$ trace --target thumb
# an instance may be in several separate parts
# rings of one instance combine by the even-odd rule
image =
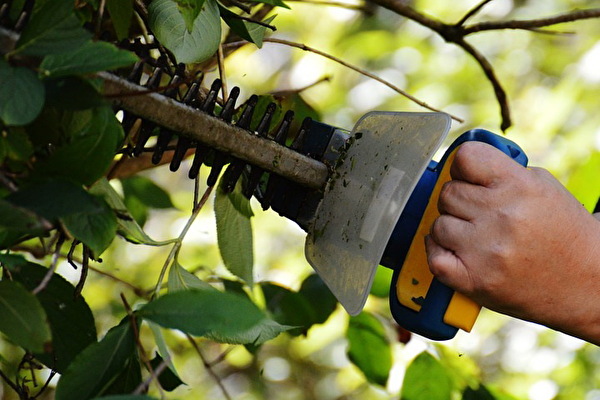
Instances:
[[[431,272],[439,281],[457,291],[464,292],[470,289],[464,284],[469,282],[466,268],[462,261],[454,252],[443,247],[434,241],[430,234],[425,237],[425,243],[428,263]]]

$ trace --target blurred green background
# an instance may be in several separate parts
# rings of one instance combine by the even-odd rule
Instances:
[[[339,307],[325,324],[313,327],[306,337],[293,338],[285,334],[263,346],[255,357],[242,346],[221,345],[206,340],[199,342],[205,358],[234,399],[385,399],[398,398],[407,364],[425,348],[436,355],[463,380],[474,380],[520,399],[542,400],[559,399],[600,400],[599,348],[550,330],[484,310],[470,335],[461,331],[454,340],[439,344],[413,336],[407,344],[396,342],[393,346],[394,364],[386,388],[369,385],[360,371],[347,360],[344,334],[349,316]],[[548,168],[587,208],[592,209],[600,193],[600,21],[595,19],[554,26],[551,33],[508,30],[480,33],[468,39],[490,60],[508,94],[515,124],[506,133],[526,151],[532,165]],[[464,131],[478,126],[500,133],[499,108],[489,82],[471,57],[458,47],[446,43],[428,29],[380,8],[366,7],[366,11],[289,0],[291,10],[275,9],[276,37],[306,44],[382,77],[433,106],[464,118],[464,123],[454,122],[447,143]],[[274,43],[265,43],[261,49],[247,45],[226,59],[227,86],[240,85],[243,96],[303,88],[327,76],[327,80],[301,92],[303,99],[320,115],[321,121],[349,129],[361,115],[371,110],[420,111],[424,109],[373,80],[318,55]],[[119,293],[135,299],[130,283],[150,291],[168,254],[169,248],[138,246],[118,240],[94,267],[119,279],[91,271],[83,294],[96,316],[100,336],[125,316]],[[296,290],[304,278],[312,272],[303,256],[304,234],[295,224],[253,204],[255,281],[274,281]],[[183,173],[171,174],[165,166],[143,173],[170,193],[174,208],[151,210],[144,229],[155,239],[167,239],[177,236],[190,215],[194,185]],[[187,236],[178,260],[184,267],[206,280],[230,275],[223,266],[217,246],[214,213],[209,202]],[[189,385],[178,388],[169,398],[190,399],[218,399],[224,395],[186,339],[172,331],[164,331],[180,376]],[[496,0],[487,5],[472,21],[538,18],[600,4],[596,2],[557,0],[536,1]],[[477,1],[422,0],[413,2],[414,7],[444,21],[458,21]],[[371,296],[366,309],[390,319],[386,299]],[[64,262],[57,271],[76,283],[79,274]],[[10,354],[5,344],[0,342],[0,354]],[[12,399],[15,394],[6,389],[3,398]],[[142,334],[148,337],[148,350],[153,344],[149,331]],[[389,336],[395,340],[396,332],[390,328]],[[346,3],[363,9],[363,3]]]

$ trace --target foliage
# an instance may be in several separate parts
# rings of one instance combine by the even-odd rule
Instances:
[[[58,399],[249,398],[297,398],[506,399],[530,397],[544,400],[560,389],[559,398],[583,398],[597,386],[597,349],[552,333],[484,313],[473,334],[460,336],[448,345],[436,345],[414,337],[391,322],[385,299],[389,289],[390,271],[379,271],[365,312],[351,318],[345,314],[320,278],[308,272],[299,247],[303,238],[276,216],[254,211],[239,185],[229,194],[221,186],[201,192],[200,178],[192,185],[159,167],[147,172],[125,155],[138,139],[104,94],[100,71],[113,71],[125,77],[136,62],[161,55],[171,64],[184,63],[191,74],[211,74],[216,67],[222,80],[264,93],[256,107],[263,111],[272,100],[277,105],[271,125],[275,127],[288,107],[297,112],[296,125],[305,115],[349,128],[359,115],[370,109],[415,109],[421,101],[397,95],[405,90],[466,119],[461,131],[473,126],[508,127],[507,101],[499,98],[502,115],[498,116],[493,97],[506,87],[515,124],[510,136],[524,145],[534,162],[551,168],[590,209],[598,195],[598,152],[587,145],[599,122],[596,97],[589,93],[600,84],[600,75],[572,59],[574,53],[598,58],[598,20],[579,24],[588,35],[534,37],[530,32],[507,38],[499,31],[478,42],[471,53],[463,42],[477,14],[493,19],[531,17],[585,5],[577,1],[557,1],[543,7],[522,2],[474,11],[453,36],[445,32],[474,5],[428,1],[414,2],[417,10],[431,10],[441,18],[426,17],[420,26],[397,16],[411,17],[406,8],[383,0],[316,9],[317,5],[268,0],[248,2],[204,0],[134,0],[22,1],[0,1],[0,25],[19,31],[0,45],[0,267],[0,373],[9,397],[27,399],[48,394]],[[320,47],[301,57],[272,38],[273,23],[288,36]],[[554,360],[552,367],[505,359],[520,355]],[[147,54],[134,48],[133,39],[151,43],[154,37],[161,43]],[[482,68],[482,54],[493,61],[493,69]],[[173,90],[164,78],[157,91]],[[558,142],[564,145],[552,153],[544,152]],[[28,10],[26,22],[19,22],[22,8]],[[205,163],[214,167],[219,161],[216,155]],[[459,47],[452,48],[436,35]]]

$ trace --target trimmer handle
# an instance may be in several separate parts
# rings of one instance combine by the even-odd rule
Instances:
[[[432,161],[420,179],[394,229],[381,260],[381,264],[394,270],[390,292],[390,305],[392,314],[397,322],[406,329],[434,340],[445,340],[453,338],[459,328],[470,331],[479,313],[481,307],[465,296],[440,283],[429,271],[424,241],[434,220],[439,216],[437,205],[440,191],[444,183],[450,180],[450,169],[456,149],[462,144],[468,141],[479,141],[492,145],[506,154],[523,166],[527,165],[528,159],[522,149],[512,141],[482,129],[476,129],[464,133],[451,144],[439,163]]]

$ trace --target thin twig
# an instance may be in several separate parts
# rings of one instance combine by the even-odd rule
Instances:
[[[492,66],[486,58],[474,47],[463,39],[456,44],[461,47],[476,60],[479,65],[491,84],[494,90],[496,98],[500,107],[501,119],[500,129],[504,132],[512,125],[512,121],[508,97],[504,89],[496,75]]]
[[[329,76],[325,76],[315,81],[300,88],[294,89],[283,90],[275,92],[272,92],[273,96],[277,97],[278,96],[284,96],[291,93],[296,94],[301,93],[314,87],[322,83],[331,81],[331,77]]]
[[[44,277],[37,287],[33,289],[32,293],[35,295],[39,293],[46,288],[54,273],[56,269],[59,257],[60,257],[60,250],[65,240],[65,236],[61,234],[58,239],[56,243],[55,251],[52,260],[51,265]]]
[[[209,186],[196,206],[173,246],[163,265],[153,292],[153,298],[155,298],[159,295],[166,272],[169,267],[176,258],[181,248],[183,240],[187,234],[193,223],[212,192],[213,187]]]
[[[51,370],[48,377],[45,382],[44,384],[38,392],[38,393],[31,398],[35,399],[39,397],[39,396],[43,394],[43,393],[48,387],[50,383],[53,378],[57,373],[56,371],[52,370]]]
[[[223,48],[222,44],[219,44],[217,52],[217,60],[219,75],[221,82],[221,89],[223,97],[223,102],[227,101],[228,92],[227,85],[227,78],[225,70],[224,61],[224,57]]]
[[[123,293],[120,293],[120,296],[126,311],[130,319],[130,323],[132,328],[134,332],[134,336],[136,344],[141,360],[145,365],[149,372],[151,376],[151,378],[157,376],[148,358],[144,348],[140,340],[138,327],[135,315],[132,310]],[[157,379],[157,386],[162,398],[164,398],[164,393],[162,388],[160,384]]]
[[[235,14],[235,18],[252,23],[259,25],[272,30],[272,31],[276,31],[278,29],[274,26],[259,20],[257,20],[251,17],[247,17],[240,15]]]
[[[143,394],[148,388],[152,381],[156,379],[158,383],[158,378],[167,367],[170,359],[170,356],[161,361],[161,362],[153,371],[147,379],[140,383],[132,394],[137,395]]]
[[[99,5],[98,8],[96,25],[95,29],[95,33],[96,37],[98,37],[100,33],[102,25],[102,21],[105,9],[106,1],[107,0],[101,0]]]
[[[467,12],[456,24],[456,25],[460,26],[464,25],[465,22],[474,16],[486,5],[493,0],[484,0]]]
[[[213,360],[207,363],[211,367],[213,367],[224,361],[229,353],[234,349],[234,346],[230,346]]]
[[[80,278],[75,288],[74,296],[75,298],[79,297],[82,291],[85,284],[88,273],[90,256],[91,251],[90,248],[83,244],[82,257],[82,267],[81,271]]]
[[[94,267],[90,265],[88,268],[98,274],[105,276],[110,279],[120,283],[128,287],[133,290],[136,295],[140,297],[146,297],[146,292],[145,290],[119,278],[118,277],[107,272]]]
[[[192,336],[186,333],[186,336],[189,342],[191,343],[198,355],[207,371],[213,378],[221,390],[226,400],[231,400],[231,398],[219,376],[215,372],[212,368],[211,364],[207,361],[202,352],[200,348]]]
[[[21,392],[21,391],[20,387],[7,377],[1,369],[0,372],[0,376],[7,384],[9,386],[17,393],[20,394]]]
[[[319,55],[346,67],[352,70],[379,82],[424,108],[437,112],[442,112],[442,111],[422,101],[384,79],[334,56],[316,49],[303,44],[276,38],[266,38],[262,41],[267,42],[281,44],[296,48]],[[464,120],[454,115],[448,114],[455,120],[462,123]]]

